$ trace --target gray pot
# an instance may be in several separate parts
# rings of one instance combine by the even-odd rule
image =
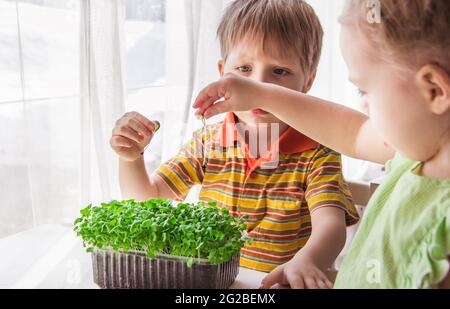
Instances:
[[[92,257],[94,282],[101,288],[136,289],[224,289],[229,287],[235,280],[239,271],[239,254],[235,256],[228,262],[217,265],[212,265],[207,259],[195,259],[194,264],[189,268],[187,265],[187,258],[167,255],[158,255],[153,259],[148,258],[144,252],[130,252],[124,253],[111,250],[106,250],[94,249]]]

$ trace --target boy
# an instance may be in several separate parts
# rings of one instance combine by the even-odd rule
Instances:
[[[111,139],[111,145],[120,157],[120,175],[121,187],[124,197],[144,200],[153,197],[183,200],[193,185],[202,184],[200,199],[207,202],[214,201],[221,207],[225,207],[234,215],[246,215],[249,236],[253,239],[241,250],[241,266],[268,272],[278,267],[295,267],[290,285],[294,288],[325,288],[331,285],[327,278],[322,275],[332,264],[344,246],[346,225],[357,223],[358,216],[341,173],[340,155],[299,133],[271,114],[259,109],[246,112],[229,113],[222,123],[211,125],[194,133],[193,137],[175,157],[159,167],[155,173],[148,178],[141,153],[150,141],[157,124],[136,113],[127,114],[118,122]],[[297,91],[306,93],[312,85],[320,56],[323,32],[319,20],[310,6],[302,0],[237,0],[230,5],[224,15],[218,30],[222,56],[218,66],[220,75],[233,72],[256,81],[276,84]],[[267,150],[265,144],[271,145]]]

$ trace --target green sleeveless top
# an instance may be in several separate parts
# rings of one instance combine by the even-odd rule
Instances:
[[[384,182],[376,191],[368,205],[360,226],[350,247],[349,251],[340,268],[335,283],[335,288],[435,288],[446,276],[449,270],[448,256],[450,256],[450,180],[435,180],[418,175],[422,163],[410,161],[397,154],[394,159],[387,164],[388,173]]]

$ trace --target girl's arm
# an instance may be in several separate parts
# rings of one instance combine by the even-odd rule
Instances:
[[[354,158],[384,164],[393,157],[395,153],[384,141],[372,124],[369,118],[365,115],[359,112],[341,105],[329,102],[294,91],[279,87],[275,87],[271,90],[267,87],[268,99],[263,101],[266,109],[277,117],[304,134],[326,146],[343,154]]]
[[[320,143],[345,155],[355,158],[384,164],[394,156],[394,151],[384,141],[372,124],[370,120],[366,115],[346,107],[306,95],[302,93],[272,84],[258,83],[250,79],[228,74],[217,82],[211,84],[201,91],[194,105],[197,109],[196,115],[202,114],[207,118],[222,113],[232,111],[243,111],[260,108],[271,113],[292,127]]]

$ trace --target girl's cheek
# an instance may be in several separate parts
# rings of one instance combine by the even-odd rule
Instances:
[[[364,112],[368,115],[376,127],[381,128],[383,127],[384,119],[383,111],[381,107],[376,100],[377,99],[372,97],[371,96],[370,101],[368,97],[366,97],[363,103]]]
[[[379,100],[374,102],[370,106],[370,110],[371,118],[383,137],[390,141],[391,137],[397,135],[398,127],[397,129],[398,121],[398,116],[392,111],[392,107],[386,101],[387,98],[379,98]]]
[[[362,112],[367,115],[370,116],[370,108],[369,104],[366,100],[362,99],[361,104],[360,102],[361,110]]]

